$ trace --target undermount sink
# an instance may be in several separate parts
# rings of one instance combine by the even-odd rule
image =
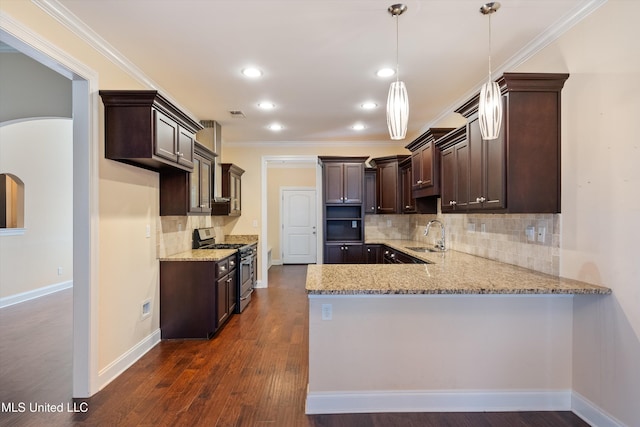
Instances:
[[[407,249],[412,251],[421,252],[444,252],[444,250],[433,247],[404,247]]]

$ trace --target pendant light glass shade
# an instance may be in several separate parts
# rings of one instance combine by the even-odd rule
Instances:
[[[492,140],[497,139],[500,133],[502,118],[502,101],[500,88],[498,84],[492,80],[491,67],[491,15],[497,11],[501,6],[499,2],[491,2],[483,5],[480,9],[480,13],[489,17],[489,80],[481,88],[479,100],[478,112],[479,124],[482,138],[485,140]]]
[[[488,140],[497,139],[500,132],[502,120],[502,100],[500,88],[498,83],[489,81],[482,86],[480,93],[478,111],[480,131],[483,139]]]
[[[407,10],[407,6],[403,4],[395,4],[390,6],[387,10],[396,20],[396,81],[391,83],[388,94],[387,105],[387,124],[391,140],[400,140],[405,139],[408,125],[409,109],[409,103],[405,83],[399,80],[399,30],[399,26],[398,22],[399,16]]]
[[[396,81],[391,83],[389,90],[387,104],[387,124],[391,140],[401,140],[405,138],[407,130],[409,113],[409,104],[407,92],[404,82],[400,81]]]

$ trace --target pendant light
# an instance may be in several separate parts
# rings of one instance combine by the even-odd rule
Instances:
[[[489,80],[481,87],[478,110],[479,122],[482,138],[486,140],[492,140],[498,138],[500,131],[502,119],[502,99],[499,85],[492,80],[491,63],[491,15],[497,11],[501,6],[499,2],[491,2],[483,5],[480,9],[480,13],[489,16]]]
[[[389,90],[387,104],[387,123],[391,140],[401,140],[405,138],[407,130],[409,111],[409,103],[405,83],[399,80],[399,68],[398,53],[399,49],[398,22],[399,16],[407,10],[407,6],[403,4],[396,4],[389,6],[388,11],[396,20],[396,81],[391,83]]]

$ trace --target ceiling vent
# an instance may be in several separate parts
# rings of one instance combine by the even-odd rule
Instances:
[[[230,110],[229,112],[232,117],[237,118],[246,118],[246,116],[243,111],[239,110]]]

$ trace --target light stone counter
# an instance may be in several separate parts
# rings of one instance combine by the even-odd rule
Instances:
[[[194,249],[161,258],[158,259],[161,261],[219,261],[236,253],[238,249]]]
[[[383,244],[434,264],[338,264],[310,265],[307,272],[306,289],[308,294],[329,295],[390,294],[611,294],[609,288],[535,272],[535,271],[450,250],[442,253],[418,252],[407,250],[405,246],[423,246],[425,244],[409,240],[392,240],[388,241],[368,241],[367,244]]]
[[[219,261],[236,253],[237,249],[191,249],[186,251],[171,255],[159,258],[160,261]],[[253,244],[258,242],[258,235],[225,235],[222,243],[232,243]]]

